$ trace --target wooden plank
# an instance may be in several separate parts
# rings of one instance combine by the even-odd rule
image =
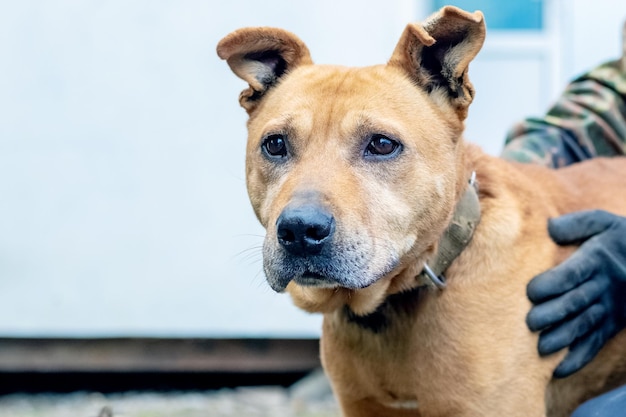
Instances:
[[[320,366],[319,353],[319,341],[315,339],[206,339],[120,338],[91,339],[51,338],[0,338],[0,372],[249,372],[302,372]]]

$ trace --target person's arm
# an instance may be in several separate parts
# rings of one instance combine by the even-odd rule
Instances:
[[[529,118],[515,125],[507,135],[502,157],[506,159],[522,162],[535,163],[556,168],[597,156],[607,156],[622,155],[626,153],[626,63],[624,59],[599,66],[571,82],[553,106],[543,118]]]
[[[579,249],[561,264],[533,278],[528,285],[527,294],[534,305],[527,316],[527,325],[531,331],[541,331],[537,349],[541,355],[547,355],[569,347],[569,352],[553,373],[555,377],[565,377],[579,370],[592,360],[608,340],[626,326],[626,218],[601,211],[588,211],[570,214],[549,220],[548,231],[554,242],[563,245],[580,244]],[[572,82],[544,118],[527,119],[514,127],[508,135],[502,158],[521,162],[536,163],[556,168],[598,156],[624,155],[626,151],[626,24],[624,38],[625,51],[621,60],[600,66]]]

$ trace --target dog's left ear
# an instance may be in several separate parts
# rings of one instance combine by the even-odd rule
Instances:
[[[429,93],[443,93],[455,108],[460,120],[466,119],[468,107],[474,98],[474,89],[468,78],[467,72],[470,61],[476,56],[483,44],[486,32],[483,15],[480,11],[470,13],[452,6],[446,6],[429,18],[423,25],[411,24],[407,26],[388,64],[402,67],[415,82]]]
[[[281,29],[266,27],[252,27],[240,29],[231,33],[221,40],[217,46],[217,54],[221,59],[225,59],[234,73],[241,78],[249,83],[249,87],[240,94],[239,101],[249,114],[253,112],[264,95],[282,77],[289,71],[298,66],[312,63],[309,51],[305,44],[297,37],[291,33]]]

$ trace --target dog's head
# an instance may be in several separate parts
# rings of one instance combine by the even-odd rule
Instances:
[[[388,293],[410,288],[421,268],[419,261],[433,251],[467,179],[464,169],[462,148],[459,144],[468,107],[475,94],[467,75],[468,64],[481,48],[486,34],[481,12],[468,13],[453,7],[445,7],[421,25],[408,25],[387,64],[363,68],[313,65],[306,45],[291,33],[275,28],[246,28],[233,32],[220,42],[217,49],[219,56],[227,61],[234,73],[249,83],[249,87],[240,94],[240,102],[249,114],[246,170],[248,191],[255,213],[267,232],[263,248],[264,268],[270,286],[277,291],[288,289],[297,305],[311,311],[328,311],[347,304],[357,313],[366,313],[375,309]]]

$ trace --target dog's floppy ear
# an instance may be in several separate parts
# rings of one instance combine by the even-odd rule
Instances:
[[[446,6],[429,18],[423,25],[409,24],[403,33],[388,64],[405,69],[416,83],[430,93],[437,93],[443,91],[454,107],[461,120],[466,119],[468,107],[474,97],[474,89],[467,75],[468,64],[476,55],[482,47],[486,33],[483,15],[480,11],[470,13],[452,6]]]
[[[268,89],[272,87],[288,71],[300,65],[312,64],[308,48],[299,38],[289,32],[280,29],[265,27],[252,27],[236,30],[225,37],[217,44],[217,54],[221,59],[225,59],[234,73],[241,78],[249,83],[250,87],[242,92],[239,98],[241,106],[245,108],[249,114],[253,112],[260,100]]]

